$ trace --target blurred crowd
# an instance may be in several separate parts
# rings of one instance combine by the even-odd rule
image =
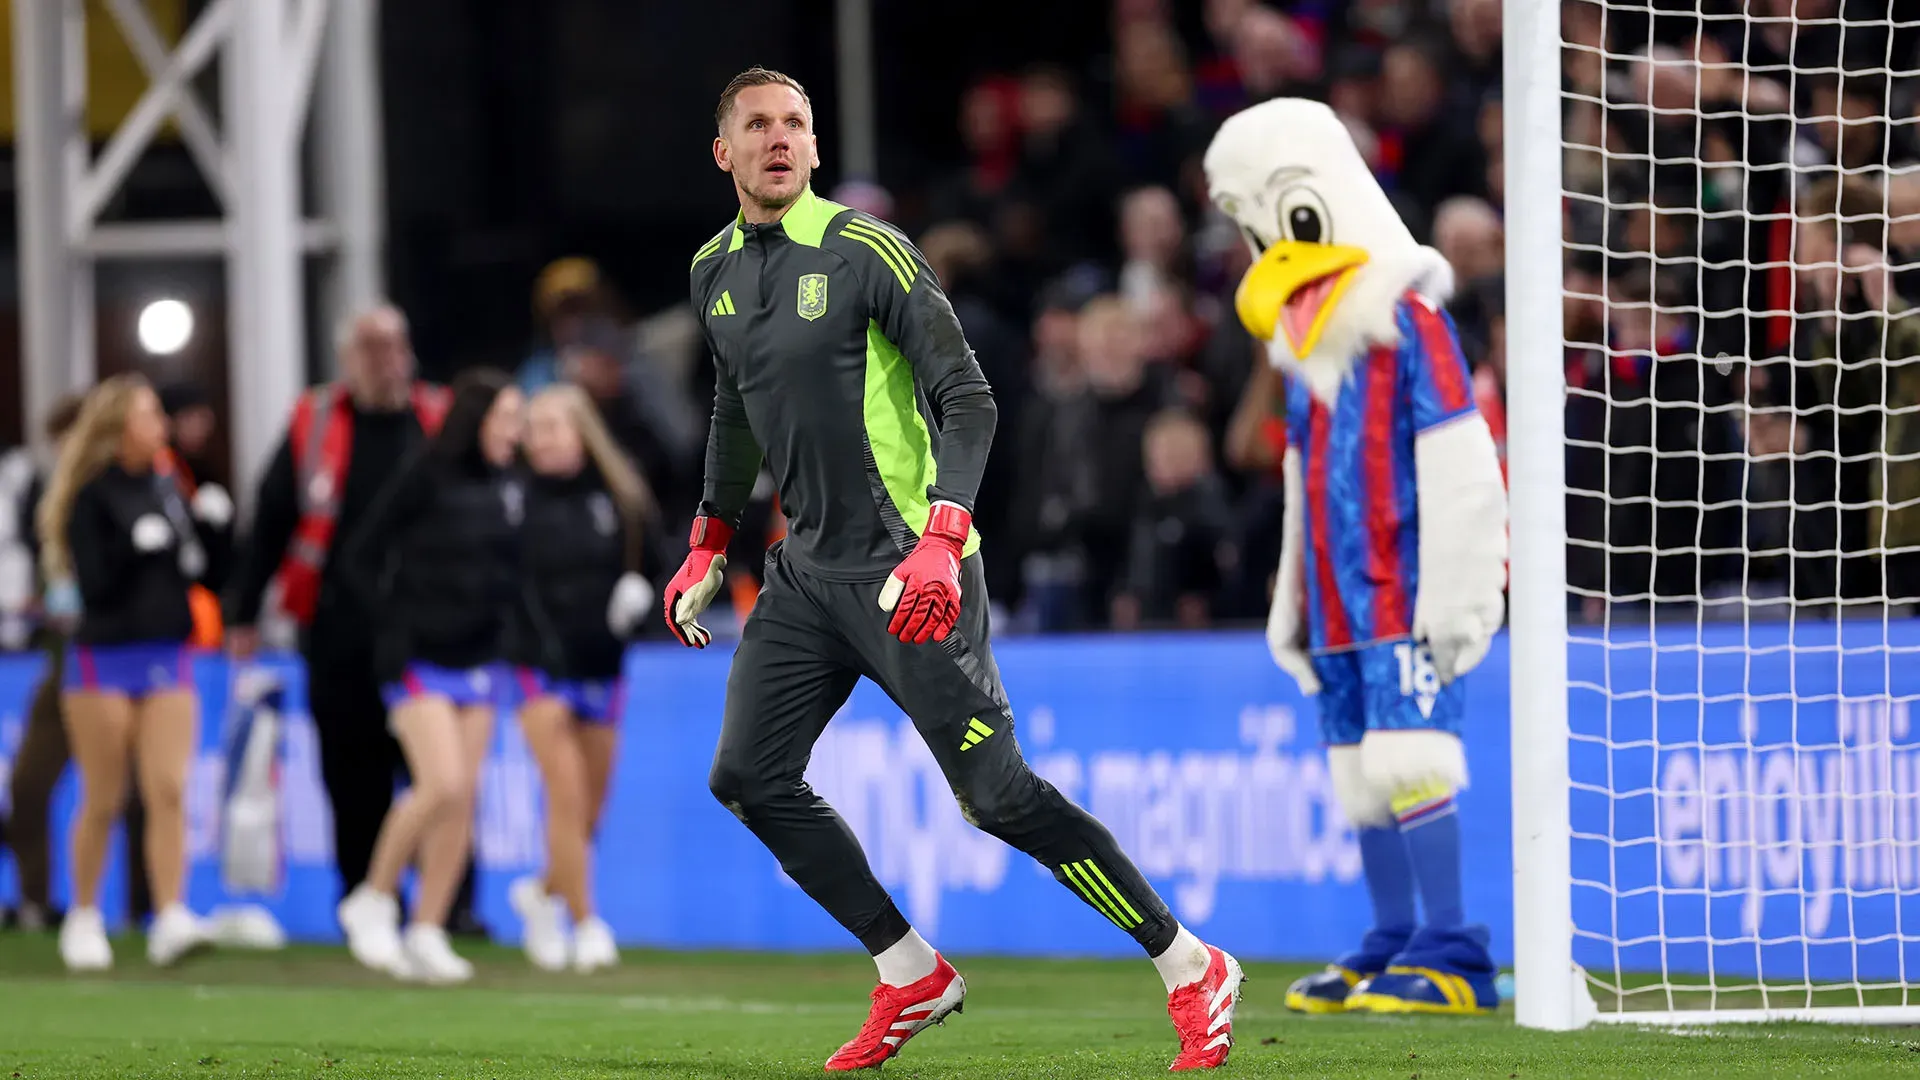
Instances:
[[[955,120],[963,157],[937,182],[899,191],[859,178],[822,193],[902,225],[938,272],[996,394],[1000,425],[976,512],[999,626],[1005,633],[1204,626],[1261,619],[1278,553],[1280,424],[1276,383],[1231,309],[1231,295],[1251,256],[1237,232],[1210,207],[1200,160],[1221,119],[1271,96],[1318,96],[1339,109],[1419,239],[1437,243],[1496,308],[1502,257],[1498,170],[1499,0],[1460,0],[1444,5],[1213,0],[1201,6],[1121,0],[1112,7],[1112,54],[1091,71],[1047,65],[982,74],[963,95]],[[523,367],[525,379],[579,378],[621,418],[612,422],[676,514],[688,514],[697,500],[709,379],[690,311],[671,311],[622,326],[618,303],[589,261],[568,258],[550,266],[536,289],[547,345]],[[737,543],[751,549],[779,536],[780,520],[769,481]],[[1492,311],[1473,328],[1475,363],[1489,362]],[[606,348],[624,332],[628,361],[623,382]],[[761,560],[745,550],[729,562],[744,579]],[[742,579],[735,594],[749,602],[755,583]]]
[[[1251,257],[1239,235],[1209,204],[1199,161],[1221,119],[1272,96],[1315,96],[1336,109],[1415,236],[1447,257],[1458,279],[1450,307],[1475,374],[1476,394],[1503,448],[1505,368],[1501,0],[1114,0],[1108,56],[1087,71],[1048,65],[981,73],[957,105],[957,158],[937,182],[896,188],[858,177],[822,193],[900,223],[940,275],[997,396],[1001,421],[977,513],[1000,629],[1014,633],[1211,625],[1258,620],[1265,611],[1279,534],[1280,382],[1232,314],[1231,293]],[[1920,596],[1920,367],[1920,324],[1906,318],[1920,240],[1920,142],[1914,137],[1920,21],[1900,21],[1891,0],[1662,0],[1635,6],[1562,3],[1569,570],[1575,605],[1590,618],[1624,606],[1705,605],[1708,613]],[[673,543],[698,500],[712,374],[688,305],[623,296],[589,256],[559,258],[532,285],[539,338],[516,375],[527,391],[564,379],[582,386],[655,490],[668,521],[654,535]],[[737,612],[752,604],[758,553],[783,527],[770,479],[762,484],[731,561]]]

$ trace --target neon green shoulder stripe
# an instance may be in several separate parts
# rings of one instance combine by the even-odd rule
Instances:
[[[904,292],[910,292],[919,274],[920,266],[903,237],[885,223],[868,215],[857,214],[844,220],[837,235],[857,242],[872,250],[894,275]]]
[[[720,252],[721,246],[729,233],[735,227],[731,223],[708,241],[697,251],[690,264],[690,268],[705,259]]]

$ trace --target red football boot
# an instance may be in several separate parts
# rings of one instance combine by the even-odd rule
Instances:
[[[1241,967],[1233,957],[1212,946],[1208,946],[1209,965],[1201,980],[1175,989],[1169,996],[1168,1011],[1180,1039],[1180,1052],[1169,1071],[1216,1068],[1226,1061],[1232,1045],[1232,1022],[1244,979]]]
[[[905,987],[878,985],[873,992],[869,1017],[857,1035],[837,1051],[825,1064],[826,1072],[850,1071],[881,1066],[888,1059],[896,1055],[908,1040],[929,1026],[942,1023],[948,1015],[962,1011],[966,990],[965,982],[945,959],[936,955],[937,963],[933,973]]]

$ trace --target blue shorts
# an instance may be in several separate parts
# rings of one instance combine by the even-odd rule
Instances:
[[[623,683],[618,679],[587,680],[577,679],[556,679],[537,669],[520,667],[515,669],[523,702],[540,697],[554,697],[564,703],[578,721],[598,725],[616,725],[624,707]]]
[[[153,693],[193,687],[189,650],[182,642],[153,642],[104,645],[69,645],[63,680],[63,689],[121,694],[136,700]]]
[[[1358,744],[1369,730],[1436,730],[1458,734],[1465,701],[1464,681],[1460,679],[1441,687],[1425,646],[1403,640],[1312,657],[1313,668],[1322,685],[1318,700],[1323,736],[1328,745],[1342,746]]]
[[[400,680],[384,684],[381,688],[382,700],[389,709],[408,699],[425,695],[438,695],[446,698],[456,707],[497,706],[504,684],[502,665],[492,664],[466,669],[452,669],[421,662],[407,663]]]

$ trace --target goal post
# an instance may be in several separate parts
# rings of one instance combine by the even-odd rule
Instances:
[[[1566,1031],[1592,1023],[1695,1024],[1786,1020],[1920,1024],[1920,666],[1920,122],[1920,21],[1899,22],[1904,6],[1797,1],[1504,0],[1503,119],[1506,240],[1507,443],[1512,513],[1510,599],[1515,1019],[1524,1027]]]
[[[1561,364],[1528,362],[1530,357],[1553,358],[1562,352],[1560,158],[1559,14],[1557,0],[1504,0],[1503,93],[1508,357],[1508,478],[1511,504],[1509,633],[1511,649],[1511,711],[1516,1021],[1525,1026],[1564,1031],[1582,1025],[1582,988],[1573,965],[1567,765],[1567,632],[1563,424],[1565,385]]]

